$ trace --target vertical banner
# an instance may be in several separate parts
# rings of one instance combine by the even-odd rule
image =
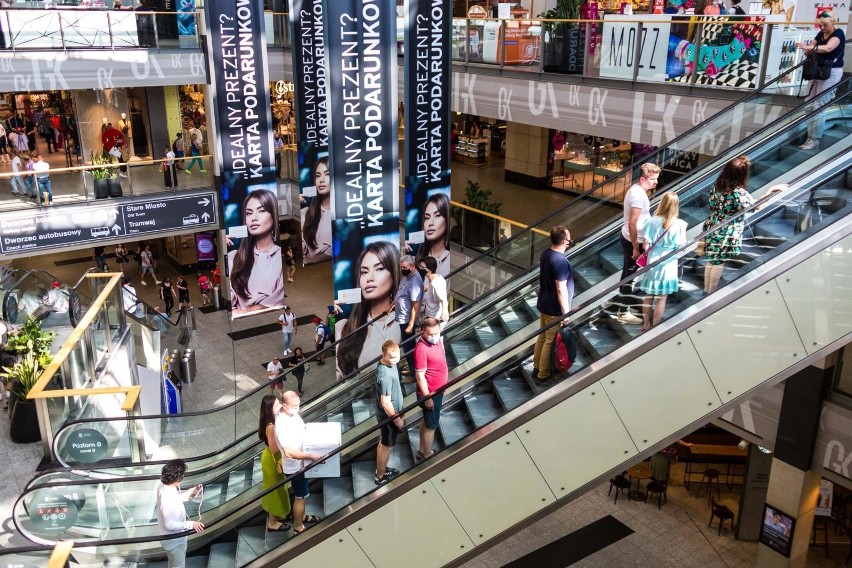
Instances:
[[[407,0],[406,5],[405,62],[404,72],[405,144],[405,250],[414,252],[417,260],[432,255],[438,262],[438,273],[445,277],[450,273],[449,247],[450,173],[450,154],[451,30],[451,5],[433,0]]]
[[[220,171],[217,181],[220,185],[228,243],[227,266],[231,298],[231,318],[236,318],[281,309],[284,303],[284,281],[281,249],[279,243],[277,197],[272,144],[270,100],[266,64],[267,59],[262,4],[251,0],[212,0],[205,11],[209,52],[212,56],[212,81],[210,87],[218,132],[216,137]]]
[[[399,281],[398,143],[397,139],[398,117],[395,3],[384,0],[325,0],[324,5],[326,42],[328,58],[328,107],[335,110],[330,115],[329,162],[331,166],[333,221],[333,264],[335,302],[344,312],[336,324],[336,338],[342,338],[336,357],[339,375],[347,376],[360,366],[380,356],[382,343],[388,338],[400,342],[400,330],[391,311]],[[373,325],[364,327],[365,322],[376,320]]]
[[[328,154],[328,129],[326,55],[325,39],[323,33],[323,0],[290,0],[293,75],[296,101],[296,117],[298,128],[298,155],[300,195],[302,202],[301,215],[301,227],[303,262],[307,265],[331,259],[332,232],[331,184]]]
[[[196,8],[195,0],[177,0],[177,27],[179,39],[179,44],[181,48],[198,47],[196,35],[196,18],[195,14]]]

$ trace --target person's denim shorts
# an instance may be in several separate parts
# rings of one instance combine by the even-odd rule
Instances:
[[[309,495],[309,483],[303,472],[291,479],[291,485],[295,499],[306,499]]]
[[[432,400],[434,404],[431,410],[426,409],[424,405],[424,397],[418,394],[418,398],[423,414],[423,419],[427,429],[434,430],[438,428],[441,408],[443,399],[443,392],[433,396]]]

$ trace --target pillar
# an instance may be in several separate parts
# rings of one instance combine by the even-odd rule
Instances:
[[[761,541],[759,545],[756,566],[760,568],[805,567],[808,553],[815,510],[819,495],[820,475],[811,469],[816,438],[824,395],[825,371],[811,365],[787,379],[779,419],[779,423],[766,500],[767,504],[795,518],[796,522],[791,538],[791,545],[789,559],[777,552]]]
[[[549,129],[535,126],[508,122],[506,130],[505,166],[505,181],[536,189],[542,189],[547,187],[548,162],[548,141]]]

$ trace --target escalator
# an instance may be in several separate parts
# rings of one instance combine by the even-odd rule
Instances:
[[[365,419],[356,424],[354,399],[367,399],[367,385],[347,403],[354,418],[349,440],[342,449],[345,477],[313,482],[308,509],[328,518],[299,539],[287,533],[266,534],[262,525],[251,524],[259,494],[254,482],[253,453],[247,452],[235,469],[219,464],[187,477],[187,486],[210,472],[221,477],[223,501],[207,502],[205,516],[209,529],[191,541],[194,548],[218,539],[208,550],[211,555],[235,553],[239,566],[269,550],[271,566],[311,548],[297,564],[341,547],[376,565],[387,564],[377,543],[391,540],[411,549],[417,524],[407,518],[443,520],[447,529],[437,549],[443,565],[558,499],[575,495],[601,476],[639,458],[697,424],[714,417],[759,387],[770,385],[845,342],[849,328],[847,298],[832,292],[845,287],[852,222],[848,219],[850,188],[849,132],[838,132],[836,144],[818,154],[788,152],[802,132],[794,125],[752,151],[762,156],[787,154],[799,158],[778,173],[796,183],[782,198],[749,218],[742,256],[731,266],[719,291],[705,297],[701,290],[702,261],[691,254],[694,242],[675,254],[683,271],[683,288],[667,307],[667,322],[645,334],[601,315],[601,303],[616,294],[619,284],[606,252],[617,243],[618,221],[593,236],[569,256],[578,274],[589,273],[576,299],[572,317],[584,351],[568,375],[544,386],[531,381],[527,356],[539,329],[534,320],[520,321],[534,300],[535,276],[512,287],[478,317],[459,325],[456,337],[447,337],[448,351],[462,370],[447,395],[438,437],[439,456],[415,468],[406,444],[398,444],[392,465],[406,472],[390,485],[374,490],[371,450],[376,438],[375,422]],[[146,555],[157,550],[145,541],[154,537],[149,500],[156,475],[120,479],[82,480],[31,486],[14,509],[16,526],[28,537],[43,541],[72,537],[80,542],[88,530],[94,540],[111,541],[114,553]],[[66,533],[41,532],[29,519],[40,489],[78,487],[80,526]],[[701,208],[713,176],[707,175],[682,192],[683,217],[690,220],[692,238],[700,232]],[[109,498],[128,497],[118,515],[101,514]],[[483,349],[466,348],[470,358],[453,345],[458,341],[492,342]],[[514,330],[504,338],[482,327],[482,321]],[[833,105],[843,120],[846,98]],[[230,526],[246,518],[249,524],[236,530]],[[484,498],[503,491],[502,499]]]
[[[530,298],[527,306],[514,306],[512,316],[497,317],[493,309],[509,294],[524,294],[535,282],[534,266],[541,251],[548,246],[545,238],[531,230],[514,237],[500,247],[472,260],[450,276],[451,290],[463,292],[471,278],[481,280],[478,275],[498,270],[510,282],[478,294],[476,300],[454,314],[448,331],[453,377],[478,360],[473,355],[498,344],[537,317]],[[772,126],[750,135],[744,145],[726,149],[689,175],[672,182],[666,189],[683,192],[695,183],[710,183],[723,163],[743,151],[752,152],[754,165],[753,186],[759,186],[788,170],[787,161],[816,156],[817,152],[788,154],[804,131],[805,109],[796,107],[797,99],[776,95],[771,83],[765,90],[752,94],[692,132],[688,133],[645,160],[663,163],[673,156],[702,149],[708,131],[729,127],[730,121],[754,115],[775,113],[782,115]],[[125,448],[136,442],[129,439],[141,432],[157,431],[166,451],[148,457],[156,462],[166,452],[190,460],[236,442],[244,443],[253,436],[260,400],[267,390],[260,387],[235,401],[210,411],[184,414],[167,420],[160,416],[132,418],[141,428],[131,428],[128,420],[109,421],[114,437],[123,438],[115,447]],[[373,362],[309,401],[306,409],[314,416],[322,415],[341,423],[344,431],[355,429],[371,417],[374,405],[370,399]],[[569,223],[575,236],[584,232],[580,227],[587,226],[590,236],[607,224],[588,225],[590,219],[602,219],[607,222],[622,215],[609,204],[593,199],[592,195],[598,188],[574,200],[565,208],[539,223],[536,228],[548,228],[553,224]],[[611,244],[601,259],[577,268],[579,292],[604,283],[613,275],[608,270],[621,261],[616,242]],[[829,149],[846,127],[838,105],[827,110],[832,116],[826,142]],[[55,447],[61,448],[65,440],[81,428],[104,428],[103,424],[91,421],[69,424],[57,434]],[[71,457],[58,451],[56,457],[61,464],[72,467],[80,466]],[[112,463],[123,464],[130,460],[129,454],[114,453]],[[782,128],[786,133],[782,144],[775,138]],[[615,185],[621,177],[632,174],[632,169],[608,183]],[[703,202],[698,198],[692,206],[698,212]],[[465,326],[471,321],[478,321],[477,327],[471,330]],[[848,83],[837,86],[838,92],[845,92]]]

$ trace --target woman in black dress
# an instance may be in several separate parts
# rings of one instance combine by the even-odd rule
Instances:
[[[165,310],[168,317],[170,317],[174,304],[174,290],[169,277],[165,277],[160,286],[160,298],[165,302]]]

